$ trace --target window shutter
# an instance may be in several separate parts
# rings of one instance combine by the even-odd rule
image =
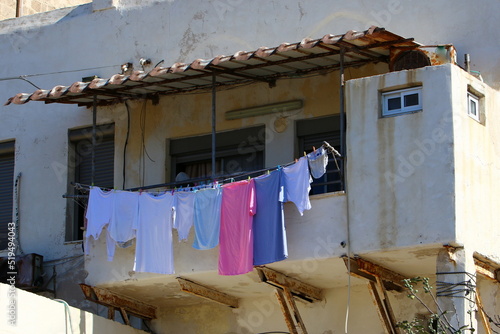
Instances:
[[[13,141],[12,144],[12,152],[0,154],[0,250],[7,248],[8,240],[8,223],[12,222],[14,174],[14,161]]]

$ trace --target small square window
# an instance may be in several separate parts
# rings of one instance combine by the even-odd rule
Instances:
[[[468,115],[477,121],[480,121],[479,102],[479,98],[474,95],[470,93],[468,93],[468,107],[467,105],[468,111]]]
[[[402,114],[411,113],[419,111],[422,109],[421,98],[421,86],[416,88],[406,89],[388,92],[382,94],[382,117],[394,116]]]

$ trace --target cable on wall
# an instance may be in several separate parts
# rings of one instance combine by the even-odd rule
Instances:
[[[131,118],[130,112],[130,108],[128,104],[128,101],[125,101],[125,105],[127,112],[127,129],[123,152],[123,168],[122,172],[123,180],[122,189],[125,189],[126,175],[126,152],[128,144],[129,137],[130,131],[130,116]]]

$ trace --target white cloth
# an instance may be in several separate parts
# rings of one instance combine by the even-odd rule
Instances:
[[[134,226],[136,230],[136,252],[135,257],[134,270],[138,272],[148,272],[162,274],[174,274],[174,266],[172,240],[172,224],[174,201],[174,197],[171,193],[167,193],[157,196],[147,193],[142,193],[139,197],[139,208],[138,217]]]
[[[91,187],[89,194],[89,197],[87,209],[85,217],[87,220],[87,226],[85,234],[85,243],[84,250],[85,254],[89,254],[89,245],[90,237],[94,237],[94,240],[98,239],[102,230],[111,220],[113,215],[114,196],[115,192],[111,191],[106,192],[97,187]]]
[[[178,232],[178,237],[179,241],[188,239],[190,229],[193,225],[194,221],[194,205],[196,193],[188,191],[180,191],[174,193],[175,201],[175,212],[174,227]]]
[[[134,224],[137,219],[139,207],[139,192],[116,191],[114,196],[113,215],[108,227],[108,232],[109,236],[107,240],[108,261],[112,261],[116,245],[120,246],[129,241],[135,238]]]
[[[323,176],[326,171],[326,167],[328,163],[328,153],[323,147],[321,147],[306,155],[309,163],[310,172],[313,178],[317,179]]]
[[[300,214],[303,215],[303,211],[311,209],[311,206],[309,198],[309,192],[311,188],[310,184],[312,180],[309,172],[308,161],[306,157],[301,157],[298,161],[292,165],[283,168],[283,172],[282,174],[283,180],[282,184],[284,187],[284,202],[293,202],[296,206]]]

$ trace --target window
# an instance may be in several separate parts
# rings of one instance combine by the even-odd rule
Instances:
[[[92,185],[92,127],[80,129],[69,130],[69,181],[88,185]],[[98,125],[96,133],[95,162],[95,170],[94,185],[106,188],[114,188],[114,124]],[[66,233],[66,241],[83,240],[84,215],[87,204],[87,199],[83,197],[75,198],[68,198],[68,221]],[[68,190],[68,194],[79,195],[86,195],[88,194],[75,189],[70,185]]]
[[[467,95],[468,107],[467,105],[468,111],[468,115],[474,119],[479,122],[480,120],[479,100],[479,98],[471,93],[469,92]]]
[[[340,115],[324,117],[314,119],[300,120],[296,122],[296,128],[298,140],[299,155],[303,156],[303,152],[310,153],[313,149],[313,147],[318,148],[326,141],[340,152]],[[342,162],[337,158],[337,164],[330,153],[326,172],[321,178],[312,180],[310,195],[338,191],[342,191],[341,174]]]
[[[0,143],[0,250],[6,249],[8,244],[8,224],[12,222],[13,208],[13,198],[14,176],[14,158],[15,142],[12,141]]]
[[[251,172],[263,169],[264,163],[265,135],[265,126],[254,127],[231,131],[216,133],[216,173],[217,177],[223,177]],[[212,172],[212,135],[203,135],[193,137],[170,140],[171,172],[171,181],[186,181],[186,183],[195,179],[199,180],[211,178]]]
[[[416,88],[412,88],[388,92],[382,94],[382,117],[394,116],[407,113],[411,113],[419,111],[422,109],[421,92],[421,86]]]

